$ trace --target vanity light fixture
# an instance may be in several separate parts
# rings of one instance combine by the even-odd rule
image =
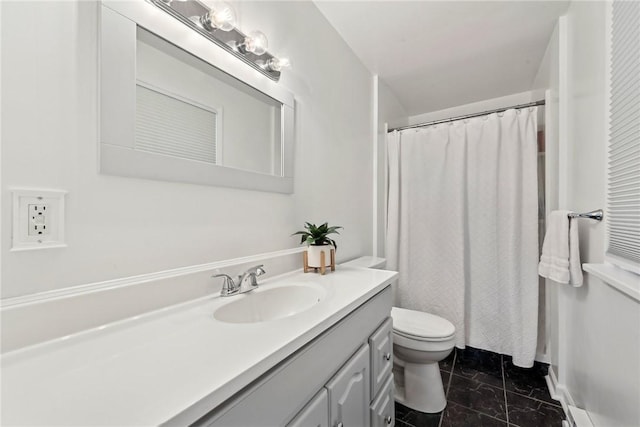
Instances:
[[[225,3],[221,3],[214,8],[213,8],[207,13],[201,16],[199,21],[204,28],[208,31],[214,31],[218,29],[227,32],[233,30],[236,24],[236,14],[234,9],[229,5]]]
[[[221,2],[213,3],[212,7],[205,6],[204,1],[200,0],[147,0],[152,3],[195,31],[207,38],[271,79],[275,81],[279,80],[282,68],[286,67],[289,62],[284,58],[278,58],[267,51],[268,40],[264,33],[256,30],[244,35],[236,26],[236,15],[234,10],[229,4]]]
[[[268,40],[265,34],[259,31],[251,31],[245,38],[241,44],[237,45],[237,48],[241,53],[246,54],[247,52],[251,52],[255,55],[260,55],[264,54],[267,50],[268,44]]]
[[[280,72],[283,68],[288,68],[291,66],[290,61],[288,58],[282,58],[272,57],[265,65],[265,66],[268,70],[272,71],[276,71]]]

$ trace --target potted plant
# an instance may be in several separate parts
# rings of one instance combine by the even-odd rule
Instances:
[[[312,223],[306,222],[303,230],[292,234],[301,236],[300,244],[306,243],[308,245],[307,252],[307,261],[309,267],[318,268],[322,268],[331,265],[331,249],[337,250],[337,246],[336,241],[327,236],[331,234],[340,234],[337,230],[344,227],[338,226],[329,226],[326,222],[318,226]],[[324,251],[324,255],[325,265],[321,265],[321,255]]]

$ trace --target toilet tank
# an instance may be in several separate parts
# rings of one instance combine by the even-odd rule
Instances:
[[[377,257],[369,256],[362,256],[364,257],[357,258],[353,260],[340,264],[346,266],[359,267],[363,268],[384,269],[386,265],[386,259]]]
[[[369,256],[363,256],[344,263],[340,264],[340,266],[347,266],[363,268],[382,269],[386,269],[386,259],[377,257]],[[392,290],[394,297],[394,306],[399,306],[399,302],[397,294],[397,280],[392,281]]]

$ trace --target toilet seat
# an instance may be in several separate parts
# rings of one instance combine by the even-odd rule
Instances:
[[[417,336],[400,332],[396,330],[393,330],[393,333],[397,336],[412,340],[418,341],[429,342],[434,342],[447,341],[451,339],[454,335],[455,334],[452,334],[448,336],[435,338],[433,337],[429,337]]]
[[[411,310],[395,307],[391,309],[391,316],[393,320],[393,332],[398,335],[405,338],[420,341],[438,342],[450,340],[455,333],[455,326],[447,320],[439,316],[433,314]]]

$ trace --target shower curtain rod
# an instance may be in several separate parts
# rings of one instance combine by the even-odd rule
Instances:
[[[540,100],[534,102],[503,108],[486,111],[480,113],[476,113],[444,119],[412,125],[405,126],[393,128],[388,130],[388,132],[405,130],[408,129],[423,127],[465,119],[482,116],[494,113],[498,113],[503,112],[510,109],[515,109],[531,107],[536,106],[545,105],[545,100]]]

